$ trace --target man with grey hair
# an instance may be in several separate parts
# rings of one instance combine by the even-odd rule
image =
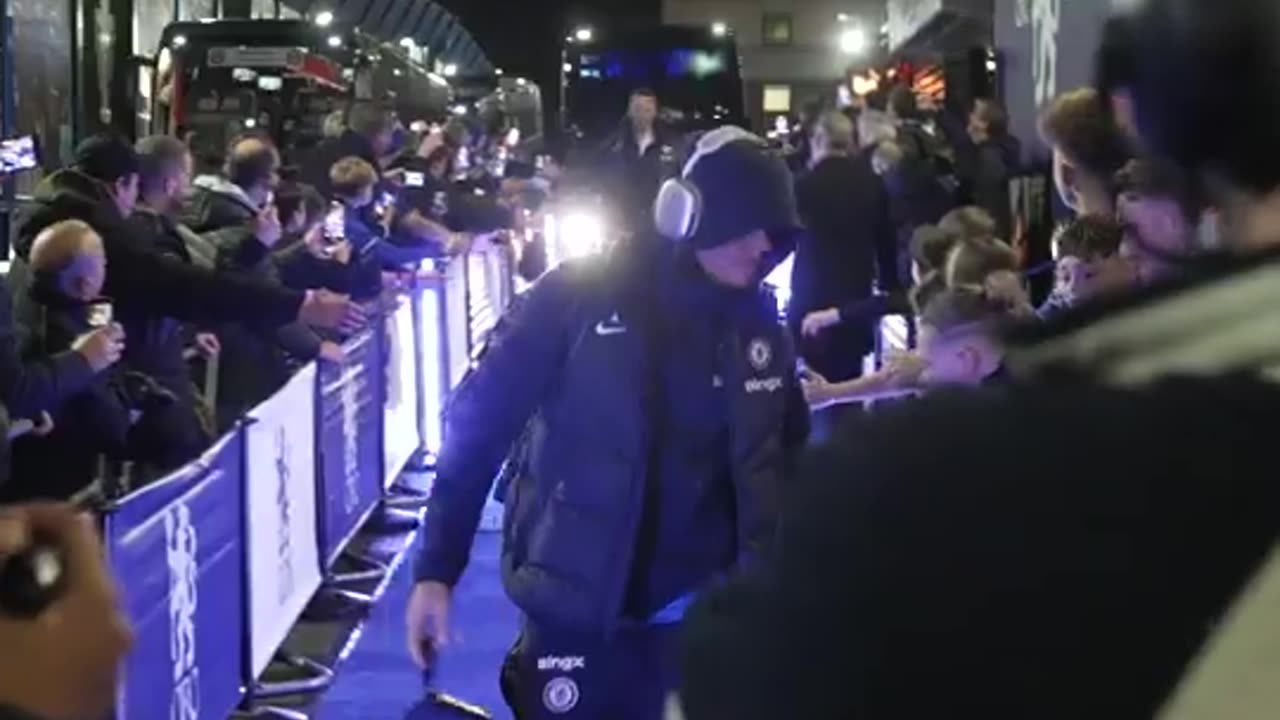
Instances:
[[[875,279],[884,290],[896,287],[894,226],[891,220],[887,191],[865,160],[854,155],[853,122],[840,111],[829,111],[820,117],[814,127],[810,172],[797,182],[796,193],[800,215],[808,231],[798,243],[792,276],[792,303],[788,310],[789,324],[809,367],[820,375],[841,382],[861,375],[862,359],[873,347],[872,327],[866,323],[847,323],[818,338],[805,338],[800,329],[806,313],[868,299],[875,290]]]

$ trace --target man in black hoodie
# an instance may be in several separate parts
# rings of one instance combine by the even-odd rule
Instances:
[[[137,229],[126,222],[137,202],[138,160],[133,148],[119,139],[98,135],[80,144],[71,167],[54,173],[41,182],[34,192],[35,209],[22,220],[14,247],[16,258],[10,274],[15,302],[26,296],[29,279],[24,260],[37,233],[59,220],[78,219],[88,223],[102,238],[110,271],[103,291],[120,308],[135,306],[161,308],[169,317],[205,325],[233,322],[272,329],[298,320],[317,326],[338,327],[362,322],[363,310],[343,297],[322,291],[299,292],[194,267],[157,252],[150,238],[138,236]]]
[[[708,133],[684,178],[669,185],[654,214],[670,241],[658,239],[552,270],[524,297],[480,364],[451,400],[446,434],[417,565],[417,584],[407,613],[409,644],[421,665],[448,642],[451,589],[463,573],[480,514],[497,471],[524,431],[528,441],[503,496],[507,507],[503,569],[506,590],[527,618],[504,678],[522,720],[545,717],[656,720],[675,677],[672,654],[688,602],[730,573],[751,565],[770,543],[786,474],[807,433],[807,414],[795,375],[795,358],[785,332],[777,322],[775,301],[759,288],[763,278],[790,250],[798,223],[787,166],[767,152],[763,141],[734,127]]]

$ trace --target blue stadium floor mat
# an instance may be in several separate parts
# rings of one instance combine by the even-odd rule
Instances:
[[[318,700],[311,715],[314,720],[435,720],[458,716],[425,706],[421,677],[408,659],[404,630],[404,613],[412,583],[412,563],[410,559],[399,567],[397,574],[364,625],[354,648],[340,668],[333,685]],[[486,708],[497,720],[508,720],[512,717],[501,696],[497,680],[501,663],[515,636],[518,625],[518,613],[503,594],[499,577],[500,534],[496,533],[479,533],[467,571],[455,594],[453,613],[454,629],[461,635],[442,657],[433,681],[436,689],[471,704]]]

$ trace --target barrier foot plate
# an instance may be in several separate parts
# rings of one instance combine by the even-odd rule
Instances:
[[[366,614],[377,601],[372,595],[331,586],[326,586],[321,588],[303,613],[305,620],[323,622],[361,617]]]
[[[289,709],[270,706],[265,706],[252,709],[247,715],[238,716],[241,717],[247,717],[255,720],[259,719],[274,720],[308,720],[308,715],[298,711]]]
[[[381,512],[375,512],[370,518],[367,528],[370,532],[381,534],[390,534],[407,533],[417,528],[421,523],[420,513],[412,512],[385,504]]]
[[[265,699],[318,693],[328,688],[332,683],[335,675],[332,669],[312,659],[288,653],[281,652],[275,657],[278,662],[311,675],[305,678],[270,682],[260,682],[253,687],[252,697]]]

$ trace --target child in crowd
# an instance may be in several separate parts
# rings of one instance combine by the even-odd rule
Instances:
[[[991,296],[981,288],[966,287],[943,290],[928,301],[920,318],[920,355],[925,367],[921,379],[924,386],[957,385],[977,386],[998,383],[1006,377],[1003,361],[1003,350],[997,336],[997,326],[1009,317],[1010,310],[1004,299]]]
[[[1121,253],[1123,227],[1113,220],[1103,216],[1082,216],[1063,226],[1055,238],[1056,279],[1054,291],[1036,313],[1042,319],[1049,319],[1070,308],[1098,296],[1116,292],[1133,286],[1137,280],[1133,266]]]
[[[1021,278],[1019,262],[1016,252],[1004,242],[993,238],[966,238],[954,246],[949,253],[943,274],[947,288],[979,288],[992,299],[1002,301],[1015,317],[1032,318],[1035,312]]]

